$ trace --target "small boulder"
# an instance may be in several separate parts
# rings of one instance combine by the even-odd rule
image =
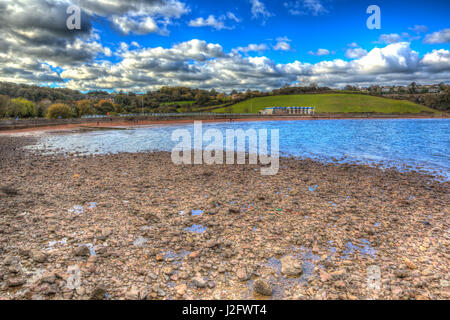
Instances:
[[[106,288],[103,286],[97,286],[92,292],[90,298],[90,300],[101,300],[105,299],[106,295]]]
[[[32,250],[31,253],[31,258],[32,258],[34,262],[41,263],[43,263],[47,261],[48,255],[45,253],[41,251],[37,250]]]
[[[75,252],[74,252],[76,256],[90,256],[90,251],[88,247],[84,245],[82,245],[75,249]]]
[[[192,282],[196,287],[201,288],[205,288],[207,283],[202,277],[196,277],[192,279]]]
[[[281,269],[281,273],[285,275],[292,276],[296,276],[300,275],[303,271],[301,263],[295,257],[291,256],[285,256],[280,259],[282,265]]]
[[[268,281],[261,279],[257,279],[254,284],[254,288],[255,292],[259,293],[259,294],[267,296],[271,296],[273,292],[273,290],[271,286]]]

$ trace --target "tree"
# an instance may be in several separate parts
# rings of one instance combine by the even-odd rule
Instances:
[[[87,99],[85,99],[77,102],[76,107],[77,113],[79,117],[86,115],[93,114],[94,112],[91,101]]]
[[[23,98],[17,98],[10,100],[10,101],[7,108],[7,112],[8,116],[13,117],[22,117],[26,118],[29,117],[33,117],[36,115],[36,111],[35,104],[32,102]]]
[[[47,118],[51,119],[64,118],[70,118],[73,116],[71,107],[66,104],[58,103],[57,104],[53,104],[49,106],[47,114]]]
[[[7,115],[7,109],[9,101],[9,97],[5,95],[0,95],[0,118],[8,116]]]
[[[100,114],[106,114],[109,112],[114,112],[114,106],[112,102],[108,100],[100,100],[97,105],[97,110],[98,110]]]
[[[37,105],[36,110],[36,115],[41,118],[46,116],[46,115],[48,108],[52,103],[49,99],[43,99],[45,100],[41,100]]]

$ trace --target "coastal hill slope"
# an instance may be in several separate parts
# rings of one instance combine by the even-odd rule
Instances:
[[[216,109],[212,111],[219,113],[226,113],[230,112],[237,113],[255,113],[267,107],[276,106],[315,106],[316,113],[356,113],[360,112],[365,113],[422,113],[420,112],[435,113],[437,111],[428,107],[404,100],[396,100],[360,94],[302,94],[298,95],[286,95],[270,96],[254,98],[240,102],[229,107]]]

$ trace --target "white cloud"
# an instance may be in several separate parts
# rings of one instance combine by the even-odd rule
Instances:
[[[256,19],[257,18],[261,18],[265,20],[266,19],[272,16],[273,16],[273,14],[267,10],[264,3],[259,0],[250,0],[251,6],[251,8],[252,18]]]
[[[233,48],[233,52],[241,52],[245,53],[252,52],[262,52],[268,50],[268,46],[265,44],[249,44],[248,46],[244,47],[238,47],[234,49]]]
[[[283,3],[285,7],[291,15],[311,15],[316,16],[327,13],[328,11],[323,5],[320,0],[297,0],[295,1],[287,1]]]
[[[384,34],[380,35],[379,40],[378,38],[378,43],[383,43],[390,44],[394,43],[401,42],[403,38],[400,34],[394,33],[390,33],[392,34]]]
[[[194,27],[211,27],[217,30],[228,29],[232,29],[235,27],[233,26],[226,26],[225,23],[227,20],[231,20],[237,23],[241,21],[239,18],[237,18],[235,14],[231,12],[229,12],[225,15],[223,15],[217,18],[213,15],[209,15],[208,18],[205,19],[201,17],[194,19],[189,22],[189,26]]]
[[[367,55],[367,50],[360,48],[350,48],[346,50],[346,54],[345,54],[347,58],[352,59],[360,58],[366,55]]]
[[[408,28],[408,29],[417,33],[418,34],[423,33],[428,31],[428,27],[427,27],[424,25],[414,25],[414,27],[412,27]]]
[[[274,47],[274,50],[284,51],[288,51],[291,50],[291,47],[289,43],[285,41],[278,41]]]
[[[434,50],[430,53],[426,54],[421,61],[422,64],[427,67],[433,70],[438,71],[450,70],[450,51],[448,50],[441,49],[439,50]]]
[[[309,50],[308,54],[316,56],[322,56],[331,54],[331,52],[327,49],[319,48],[316,52],[310,51]]]
[[[153,18],[149,17],[146,17],[140,20],[129,17],[123,16],[117,16],[110,18],[114,24],[120,31],[126,35],[130,33],[139,34],[146,34],[158,31],[159,29]]]
[[[450,27],[449,29],[445,29],[426,35],[425,40],[424,38],[424,43],[431,44],[435,44],[450,43]]]

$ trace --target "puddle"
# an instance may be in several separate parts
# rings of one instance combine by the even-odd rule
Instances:
[[[67,244],[67,238],[64,238],[58,241],[56,240],[52,241],[49,241],[48,247],[47,250],[53,250],[56,245],[63,245]]]
[[[169,250],[165,252],[163,256],[164,259],[172,259],[176,260],[179,259],[183,259],[183,258],[191,253],[191,252],[192,251],[182,250],[178,253],[176,253],[170,250]]]
[[[314,271],[316,264],[321,258],[317,255],[313,254],[311,250],[304,247],[292,247],[290,251],[287,255],[291,255],[303,262],[302,263],[303,273],[298,277],[292,277],[286,276],[281,273],[281,266],[282,268],[281,260],[275,257],[272,257],[268,259],[266,266],[275,271],[276,276],[270,276],[269,281],[272,284],[273,292],[271,299],[281,299],[285,297],[285,292],[289,290],[293,290],[307,283],[307,280],[314,275]],[[249,295],[255,297],[253,294],[253,285],[254,281],[250,280],[247,284],[249,291]]]
[[[354,245],[351,241],[347,242],[346,246],[347,248],[343,253],[343,258],[346,259],[352,254],[356,251],[364,258],[368,256],[372,258],[376,258],[376,251],[371,245],[370,241],[369,241],[365,239],[361,239],[360,242],[363,244],[359,245]]]
[[[319,185],[315,185],[313,186],[309,186],[308,188],[310,192],[314,192],[318,186]]]
[[[137,238],[133,243],[134,247],[135,246],[141,247],[147,242],[149,241],[147,239],[140,236],[140,237]]]
[[[203,214],[203,210],[191,210],[192,217],[193,216],[201,216],[199,215]]]
[[[87,209],[90,209],[91,210],[97,207],[97,203],[95,202],[91,202],[87,203]]]
[[[79,246],[83,246],[83,245],[87,247],[89,249],[90,253],[91,256],[95,256],[96,255],[95,248],[96,250],[96,246],[95,246],[91,243],[88,243],[84,244],[79,244]]]
[[[202,225],[193,224],[192,226],[184,229],[186,231],[194,233],[198,233],[200,234],[205,232],[207,228],[208,227],[206,227]]]
[[[84,212],[84,207],[80,205],[74,205],[72,208],[68,209],[68,212],[76,214],[83,214]]]

